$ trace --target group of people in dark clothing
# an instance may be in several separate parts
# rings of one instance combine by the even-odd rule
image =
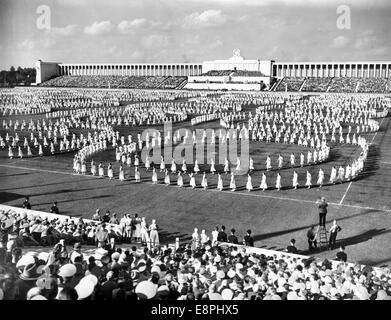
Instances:
[[[225,226],[222,226],[219,232],[218,231],[217,240],[219,242],[226,242],[234,244],[239,244],[239,242],[238,237],[235,235],[236,231],[233,227],[230,231],[230,235],[228,237],[225,231]],[[246,246],[250,246],[253,247],[254,245],[254,241],[252,236],[251,235],[252,232],[249,228],[246,232],[246,234],[243,238],[242,244]]]
[[[56,214],[60,214],[60,213],[59,209],[57,205],[57,201],[54,201],[50,209],[50,213]],[[25,200],[23,203],[23,208],[30,210],[32,209],[29,196],[27,196],[26,195]]]

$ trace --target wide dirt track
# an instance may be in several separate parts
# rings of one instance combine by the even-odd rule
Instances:
[[[132,180],[123,182],[73,174],[72,167],[73,153],[29,159],[7,159],[7,150],[0,150],[0,203],[10,205],[21,206],[24,196],[29,195],[34,210],[48,211],[53,200],[57,200],[62,214],[90,218],[97,208],[119,213],[137,213],[148,220],[157,219],[163,241],[172,242],[177,236],[183,241],[189,239],[194,227],[205,229],[209,235],[214,227],[224,225],[229,229],[234,226],[241,240],[247,228],[252,229],[256,246],[278,250],[283,250],[292,238],[296,239],[298,248],[305,252],[308,246],[306,240],[307,229],[318,222],[317,208],[315,202],[320,196],[325,196],[330,205],[327,220],[328,229],[333,219],[337,219],[342,228],[338,242],[345,245],[349,261],[378,266],[391,265],[390,235],[391,225],[391,173],[391,145],[390,118],[386,118],[381,121],[380,132],[368,135],[368,140],[374,142],[368,157],[366,174],[357,181],[319,188],[293,190],[289,189],[279,191],[273,190],[248,192],[241,190],[245,183],[245,176],[236,180],[239,191],[233,192],[226,190],[219,192],[212,186],[216,184],[216,177],[209,177],[208,181],[212,189],[206,191],[201,189],[179,188],[175,186],[152,185],[149,173],[142,170],[143,183],[137,184]],[[344,162],[346,157],[357,152],[354,148],[337,145],[333,148],[335,155],[327,165],[325,172],[328,179],[330,165],[338,165]],[[265,150],[274,154],[282,153],[290,154],[292,146],[260,143],[256,150]],[[98,156],[98,160],[114,162],[114,150]],[[323,250],[314,255],[325,258],[334,258],[336,251]],[[292,169],[288,169],[282,173],[283,180],[290,180],[284,184],[290,185]],[[314,181],[320,166],[312,166],[310,170]],[[260,172],[255,172],[254,187],[258,187],[260,180]],[[206,127],[218,128],[218,123],[208,123]],[[298,169],[299,176],[305,174],[305,169]],[[226,187],[229,183],[229,177],[224,177]],[[275,183],[274,179],[268,182],[272,187]],[[189,178],[185,176],[185,185],[188,185]],[[259,164],[264,167],[263,160],[259,159]],[[117,164],[114,173],[118,175]],[[202,177],[197,177],[198,185]],[[294,151],[301,152],[298,146]],[[161,173],[158,178],[164,179]]]

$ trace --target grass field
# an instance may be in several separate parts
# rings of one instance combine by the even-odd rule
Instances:
[[[141,169],[142,183],[136,184],[133,180],[123,182],[73,174],[72,167],[73,153],[37,158],[8,160],[6,150],[0,150],[0,203],[10,205],[21,206],[24,196],[29,195],[34,210],[48,211],[53,200],[57,200],[60,210],[63,214],[90,218],[97,208],[121,214],[128,213],[138,213],[149,221],[155,217],[161,230],[160,234],[164,241],[173,241],[177,236],[183,241],[189,239],[194,227],[207,230],[209,234],[215,226],[235,227],[241,240],[247,228],[252,228],[256,246],[278,250],[284,249],[292,238],[296,239],[298,248],[305,252],[307,248],[306,235],[307,229],[319,221],[315,201],[321,196],[325,196],[330,205],[327,220],[328,228],[333,219],[337,219],[342,228],[338,241],[346,246],[349,261],[379,266],[391,265],[391,189],[391,145],[390,118],[384,118],[381,123],[380,131],[376,134],[368,134],[368,140],[374,144],[369,153],[366,172],[358,181],[319,188],[293,190],[289,189],[246,192],[244,188],[246,177],[237,177],[236,182],[239,191],[233,192],[226,190],[220,192],[215,189],[217,177],[208,176],[209,190],[182,188],[160,184],[152,185],[149,173]],[[272,155],[298,153],[302,150],[297,146],[261,143],[257,142],[250,147],[256,166],[264,169],[264,160],[266,152]],[[332,165],[343,164],[358,151],[355,147],[337,144],[332,146],[332,157],[327,163],[321,165],[325,170],[327,180]],[[115,162],[114,149],[98,155],[93,159]],[[283,169],[282,178],[286,185],[291,185],[292,169]],[[325,251],[316,252],[315,256],[331,258],[335,257],[335,251]],[[259,185],[261,172],[255,171],[253,179],[254,188]],[[314,181],[320,165],[309,167]],[[198,126],[203,127],[218,128],[218,122],[212,122]],[[297,169],[303,184],[305,172],[308,168]],[[229,183],[229,176],[223,176],[226,187]],[[118,176],[118,164],[114,164],[114,172]],[[188,185],[189,178],[185,176],[185,184]],[[272,180],[267,183],[272,186],[276,182]],[[197,185],[201,180],[200,175],[197,179]],[[133,167],[129,174],[133,177]],[[164,179],[161,173],[158,178]],[[190,126],[186,123],[179,125]]]

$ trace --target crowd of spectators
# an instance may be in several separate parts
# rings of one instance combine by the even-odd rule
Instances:
[[[251,230],[247,230],[242,242],[244,246],[240,246],[235,228],[226,233],[225,227],[216,227],[210,238],[203,229],[200,234],[196,228],[188,244],[146,246],[142,244],[119,247],[116,235],[105,229],[105,225],[120,225],[128,215],[120,219],[114,214],[107,212],[102,216],[98,209],[92,218],[91,227],[99,226],[96,236],[95,249],[85,250],[89,236],[73,236],[72,241],[65,237],[54,237],[49,242],[48,229],[56,229],[59,220],[52,218],[39,220],[33,217],[7,212],[0,212],[1,227],[0,250],[0,298],[7,300],[138,300],[146,299],[161,300],[391,300],[391,271],[387,268],[374,268],[357,264],[346,263],[346,257],[343,246],[333,260],[318,260],[312,257],[298,256],[294,238],[283,253],[264,250],[260,253],[253,250],[254,242],[251,234]],[[24,249],[18,238],[17,228],[26,240],[25,230],[39,224],[42,228],[39,246],[49,245],[53,249],[39,252],[28,249]],[[85,224],[81,218],[76,224],[71,218],[69,224],[64,222],[60,224],[73,230],[83,230]],[[27,197],[24,203],[26,209],[32,207]],[[33,241],[35,236],[33,231],[30,235]]]
[[[305,82],[301,90],[301,91],[306,92],[326,92],[332,80],[332,78],[328,77],[318,78],[312,77],[308,77]]]
[[[70,87],[93,88],[123,88],[146,89],[175,89],[185,81],[186,81],[186,77],[150,76],[103,76],[62,76],[51,79],[40,84],[40,86],[47,87]]]
[[[343,77],[334,77],[330,83],[329,90],[328,92],[337,93],[341,92],[348,93],[352,93],[356,92],[357,84],[359,79],[357,78]]]
[[[1,224],[0,233],[0,239],[6,242],[7,240],[12,239],[12,246],[25,247],[37,246],[42,247],[52,246],[61,240],[67,245],[73,245],[78,242],[83,245],[102,246],[109,245],[113,240],[117,243],[123,244],[135,242],[144,244],[150,247],[158,244],[158,234],[152,242],[150,234],[153,229],[157,229],[156,221],[152,221],[152,224],[147,224],[145,217],[140,217],[136,214],[132,217],[128,214],[124,214],[121,218],[115,213],[111,213],[107,211],[103,215],[98,208],[91,220],[87,219],[62,216],[56,202],[54,202],[49,211],[54,215],[46,214],[45,216],[38,213],[32,213],[0,210],[0,220]],[[23,208],[31,209],[31,205],[27,196],[23,204]],[[154,225],[156,228],[150,228]]]
[[[237,246],[212,244],[210,240],[195,247],[189,244],[176,247],[158,246],[151,249],[133,246],[129,248],[117,248],[115,243],[108,247],[95,249],[91,254],[84,253],[81,245],[76,242],[70,250],[63,241],[58,241],[50,252],[25,252],[16,245],[11,251],[7,251],[8,243],[3,240],[0,250],[0,297],[5,300],[139,300],[147,299],[160,300],[391,300],[391,277],[390,270],[326,260],[320,261],[310,257],[304,257],[287,254],[262,254],[250,253],[248,248]]]
[[[386,93],[387,91],[387,83],[388,79],[384,78],[364,78],[359,80],[359,83],[358,92],[363,93]],[[388,91],[391,92],[391,89]]]
[[[206,72],[200,75],[203,76],[209,76],[218,77],[227,76],[231,75],[234,71],[235,70],[210,70]]]

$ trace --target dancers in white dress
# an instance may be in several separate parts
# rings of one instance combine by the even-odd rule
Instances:
[[[310,172],[308,171],[307,170],[306,176],[306,180],[305,187],[306,185],[308,189],[310,189],[312,185],[312,177]]]
[[[295,157],[294,153],[291,153],[290,157],[290,161],[291,167],[294,167],[295,165]]]
[[[195,174],[198,174],[200,170],[198,165],[198,161],[196,158],[193,170]]]
[[[249,192],[253,190],[252,182],[252,178],[250,174],[248,174],[246,186],[247,191]]]
[[[9,146],[8,155],[10,159],[12,159],[14,155],[13,156],[13,152],[11,146]]]
[[[192,189],[195,189],[196,187],[196,182],[195,180],[194,173],[190,173],[189,175],[190,179],[190,185]]]
[[[281,176],[278,172],[277,174],[276,181],[276,188],[279,192],[280,191],[282,186],[281,185]]]
[[[351,179],[352,172],[351,167],[352,166],[348,165],[346,166],[345,175],[345,179],[346,181],[350,181]]]
[[[165,177],[164,181],[166,186],[169,186],[171,184],[170,179],[170,175],[168,169],[166,169],[165,172]]]
[[[254,167],[254,162],[252,158],[253,157],[250,157],[249,162],[249,168],[250,172],[253,172],[255,170]]]
[[[215,161],[212,157],[211,161],[210,172],[213,174],[215,174],[216,171],[215,166]]]
[[[165,170],[165,164],[163,156],[161,156],[160,168],[160,172],[164,172]]]
[[[150,161],[149,156],[146,156],[145,164],[145,168],[147,172],[150,168]]]
[[[138,167],[135,167],[135,180],[138,184],[141,180],[140,172],[138,168]]]
[[[217,189],[220,191],[222,191],[224,187],[223,185],[223,181],[221,176],[219,172],[218,174],[218,178]]]
[[[104,176],[104,171],[103,164],[101,161],[98,166],[98,169],[99,177],[103,178]]]
[[[281,169],[283,165],[283,158],[279,153],[278,160],[278,165],[277,163],[278,169]]]
[[[230,170],[229,166],[229,162],[227,158],[225,158],[224,170],[225,174],[229,174],[228,173]]]
[[[267,171],[270,171],[272,169],[270,156],[267,156],[266,163],[266,167]]]
[[[178,173],[177,180],[177,184],[180,188],[183,187],[183,178],[180,171]]]
[[[340,183],[343,183],[344,179],[345,170],[344,169],[341,165],[338,170],[338,176],[337,181],[338,179]]]
[[[85,161],[82,161],[81,166],[81,174],[84,175],[87,173],[87,169]]]
[[[293,174],[292,185],[295,190],[297,189],[299,185],[298,180],[298,175],[296,171],[294,171]]]
[[[301,153],[300,156],[300,167],[303,167],[304,165],[305,157],[303,153]]]
[[[324,171],[320,168],[319,170],[317,183],[319,186],[320,189],[323,185],[324,181]]]
[[[152,177],[152,182],[153,184],[157,184],[158,183],[158,179],[156,171],[154,167],[153,166]]]
[[[185,159],[183,159],[182,166],[181,168],[184,174],[185,173],[187,172],[187,167]]]
[[[333,166],[331,170],[329,182],[333,184],[335,184],[337,176],[337,171],[335,167]]]
[[[241,169],[241,162],[239,156],[237,159],[236,166],[235,170],[238,171],[242,170]]]
[[[120,181],[124,181],[125,179],[124,171],[122,163],[119,168],[119,179]]]
[[[43,156],[43,153],[42,146],[43,145],[39,144],[39,153],[38,151],[39,156]]]
[[[113,164],[109,163],[107,171],[107,174],[110,180],[114,179],[113,178],[113,170],[112,165]]]
[[[91,173],[94,177],[96,174],[96,166],[93,160],[91,160],[91,167],[90,171],[91,169]]]
[[[128,165],[130,167],[132,163],[130,154],[128,154],[126,160],[127,167]]]
[[[263,192],[264,191],[268,188],[267,184],[266,177],[265,173],[262,173],[262,177],[260,186],[260,190],[261,188]]]
[[[171,166],[171,171],[172,173],[176,173],[177,169],[177,167],[174,159],[172,159]]]
[[[203,175],[201,185],[204,189],[205,191],[208,187],[208,184],[206,174],[204,171]]]
[[[231,174],[230,187],[231,191],[235,191],[236,189],[236,184],[234,174],[232,171]]]
[[[18,154],[19,158],[23,159],[21,158],[23,158],[23,152],[20,146],[18,146]]]
[[[139,166],[139,159],[137,155],[135,155],[135,157],[134,166],[137,167]]]
[[[307,165],[311,163],[312,158],[312,154],[311,151],[308,151],[307,156]]]

